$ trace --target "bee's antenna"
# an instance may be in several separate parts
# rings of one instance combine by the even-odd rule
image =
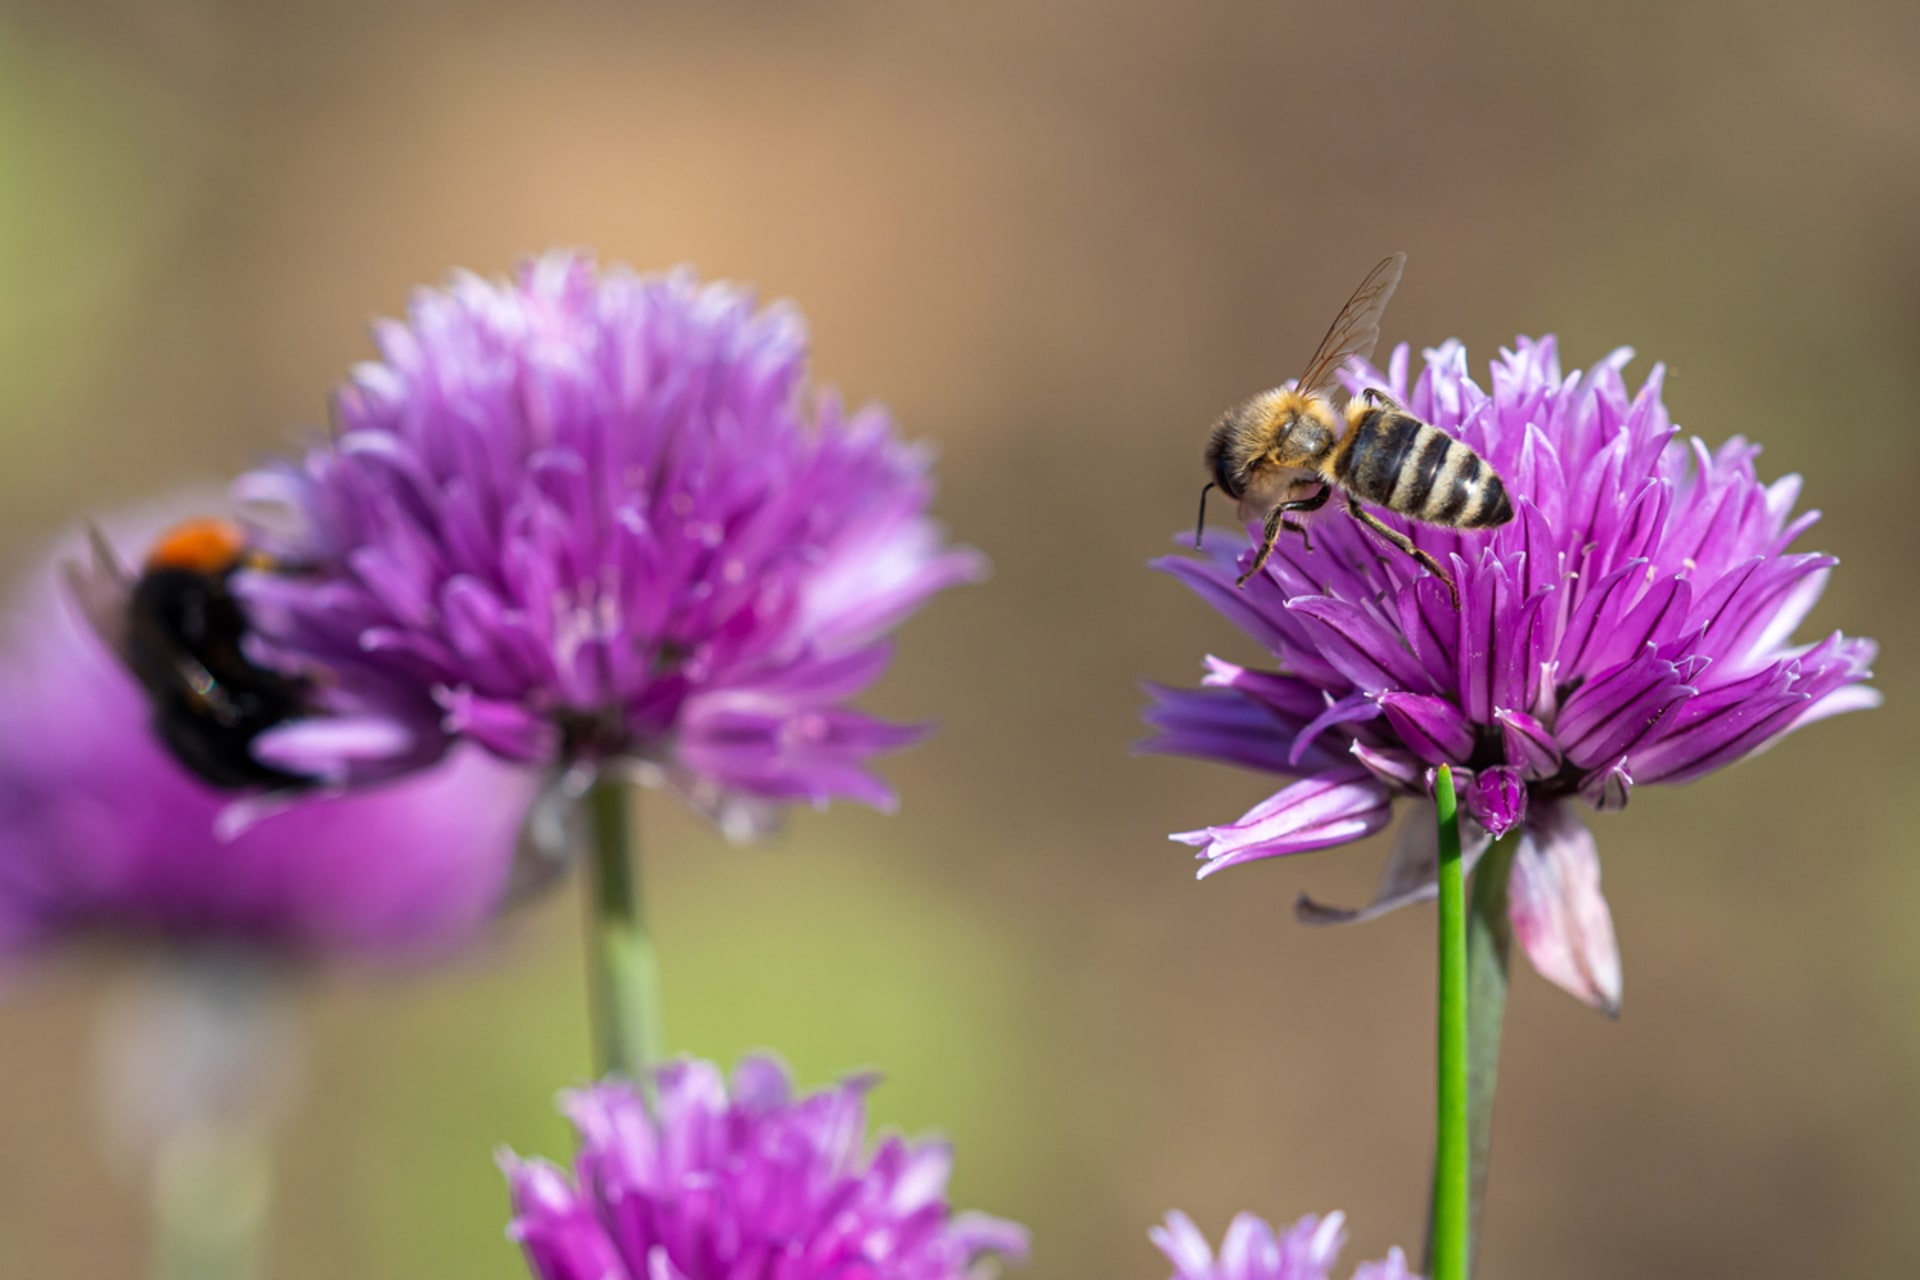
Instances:
[[[1199,514],[1197,520],[1196,529],[1195,550],[1203,550],[1203,535],[1207,496],[1210,491],[1216,487],[1216,483],[1210,481],[1203,488],[1200,498]]]

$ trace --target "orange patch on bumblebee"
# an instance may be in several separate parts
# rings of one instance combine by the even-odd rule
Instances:
[[[222,573],[237,566],[246,554],[245,534],[236,523],[222,518],[206,517],[185,521],[165,533],[154,545],[147,556],[144,567],[148,570],[180,570],[209,575]]]

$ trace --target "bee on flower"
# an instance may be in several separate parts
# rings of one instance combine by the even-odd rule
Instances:
[[[1737,436],[1716,449],[1682,438],[1661,400],[1662,368],[1631,392],[1623,374],[1632,353],[1621,350],[1587,371],[1563,375],[1552,337],[1521,341],[1494,362],[1486,388],[1473,380],[1458,342],[1428,352],[1416,378],[1403,345],[1384,370],[1353,364],[1345,376],[1353,395],[1373,389],[1464,444],[1498,471],[1516,515],[1506,525],[1473,534],[1402,520],[1395,530],[1451,574],[1460,602],[1410,557],[1388,552],[1348,520],[1317,525],[1313,546],[1282,538],[1242,591],[1235,586],[1257,552],[1216,543],[1204,557],[1158,561],[1273,655],[1271,670],[1208,659],[1200,689],[1151,686],[1149,750],[1235,763],[1293,780],[1238,820],[1173,836],[1198,850],[1202,877],[1253,860],[1348,843],[1386,827],[1397,799],[1414,805],[1373,904],[1349,911],[1302,900],[1301,915],[1312,921],[1364,920],[1433,894],[1436,855],[1430,790],[1437,765],[1451,765],[1477,834],[1470,859],[1507,832],[1519,833],[1508,885],[1514,933],[1541,974],[1598,1008],[1618,1009],[1622,975],[1594,839],[1581,812],[1622,808],[1636,786],[1693,782],[1816,720],[1879,702],[1867,681],[1874,643],[1836,632],[1809,644],[1793,640],[1836,561],[1791,548],[1818,516],[1792,513],[1801,480],[1759,481],[1755,446]]]

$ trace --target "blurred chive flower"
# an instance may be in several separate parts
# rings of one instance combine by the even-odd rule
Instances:
[[[844,705],[879,676],[891,654],[886,632],[935,592],[983,573],[981,556],[947,546],[926,511],[933,489],[928,455],[902,442],[882,408],[846,413],[834,397],[804,394],[806,335],[797,313],[685,273],[642,276],[557,252],[527,263],[510,282],[459,274],[443,289],[417,292],[407,322],[377,326],[378,360],[360,366],[337,396],[335,431],[298,461],[244,477],[238,494],[259,517],[260,543],[302,571],[242,580],[266,659],[293,671],[323,670],[330,714],[283,728],[260,741],[259,757],[297,773],[348,781],[415,769],[464,738],[514,762],[640,764],[746,835],[779,803],[846,797],[885,807],[893,796],[865,767],[870,756],[913,742],[922,730],[881,722]]]
[[[952,1155],[944,1144],[885,1137],[866,1154],[865,1096],[874,1080],[863,1076],[797,1099],[785,1068],[768,1057],[749,1057],[737,1067],[730,1085],[712,1063],[686,1059],[656,1070],[657,1103],[651,1115],[633,1084],[613,1080],[567,1095],[563,1104],[581,1139],[572,1177],[550,1164],[502,1155],[516,1214],[509,1229],[538,1280],[957,1280],[1025,1256],[1025,1234],[1012,1224],[979,1215],[951,1213],[945,1197]]]
[[[409,782],[359,796],[291,800],[230,837],[216,828],[233,798],[187,775],[149,731],[147,701],[126,670],[75,612],[49,573],[15,612],[11,651],[0,657],[0,955],[12,960],[80,938],[151,940],[192,951],[197,944],[280,959],[426,951],[452,943],[480,929],[498,905],[514,854],[516,834],[533,790],[531,777],[473,751]]]
[[[1418,416],[1469,443],[1496,467],[1515,503],[1518,518],[1492,533],[1460,533],[1383,516],[1451,569],[1462,599],[1456,612],[1443,584],[1342,516],[1316,521],[1313,550],[1284,538],[1264,572],[1236,591],[1236,563],[1251,555],[1242,540],[1215,539],[1205,558],[1158,561],[1274,655],[1277,671],[1256,671],[1210,657],[1201,690],[1152,687],[1150,750],[1223,761],[1299,779],[1233,822],[1172,837],[1199,849],[1202,876],[1243,862],[1346,843],[1384,828],[1398,796],[1417,801],[1372,905],[1347,912],[1301,900],[1302,918],[1324,922],[1366,919],[1434,893],[1433,770],[1444,761],[1455,768],[1464,810],[1480,830],[1469,857],[1509,830],[1520,834],[1508,889],[1512,925],[1537,970],[1595,1007],[1618,1008],[1621,969],[1594,842],[1574,804],[1619,809],[1637,784],[1688,782],[1763,749],[1796,727],[1880,700],[1864,682],[1876,646],[1838,633],[1807,646],[1789,640],[1821,593],[1834,558],[1787,550],[1818,514],[1792,515],[1799,477],[1761,484],[1753,468],[1758,448],[1737,436],[1716,450],[1680,438],[1661,401],[1662,367],[1632,393],[1621,374],[1632,353],[1623,349],[1586,372],[1563,377],[1552,337],[1520,341],[1493,364],[1489,392],[1470,379],[1465,349],[1455,341],[1429,352],[1416,382],[1403,345],[1384,373],[1362,366],[1349,374],[1349,390],[1382,386]]]
[[[1242,1213],[1232,1221],[1216,1257],[1206,1238],[1183,1212],[1169,1212],[1164,1224],[1151,1230],[1150,1237],[1174,1266],[1173,1280],[1327,1280],[1346,1241],[1344,1214],[1308,1215],[1281,1232],[1251,1213]],[[1401,1250],[1395,1247],[1384,1260],[1360,1264],[1351,1280],[1416,1280]]]

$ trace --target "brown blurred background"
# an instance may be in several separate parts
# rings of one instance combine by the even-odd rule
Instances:
[[[1876,635],[1887,708],[1824,724],[1689,791],[1648,790],[1597,826],[1628,975],[1625,1016],[1610,1024],[1525,973],[1515,979],[1484,1275],[1559,1277],[1920,1274],[1920,870],[1904,786],[1913,773],[1920,352],[1920,8],[1894,3],[1775,6],[1294,5],[500,5],[64,0],[0,12],[0,533],[12,569],[78,516],[232,473],[323,416],[327,389],[368,350],[364,324],[457,265],[498,274],[529,250],[578,243],[643,268],[685,262],[799,301],[812,321],[818,374],[856,399],[880,398],[943,452],[941,515],[996,562],[994,581],[938,601],[913,623],[874,707],[944,728],[885,768],[906,798],[900,814],[804,814],[773,850],[731,851],[664,800],[643,818],[672,1040],[707,1056],[775,1046],[812,1082],[875,1064],[883,1119],[958,1140],[958,1199],[1032,1224],[1036,1276],[1161,1277],[1145,1228],[1174,1205],[1217,1234],[1232,1211],[1348,1210],[1358,1259],[1420,1238],[1430,1140],[1431,913],[1409,912],[1360,932],[1310,933],[1290,921],[1294,893],[1363,894],[1385,844],[1256,866],[1199,885],[1165,832],[1231,818],[1272,788],[1258,776],[1130,754],[1144,677],[1190,681],[1204,652],[1245,653],[1227,625],[1145,565],[1190,518],[1205,424],[1224,403],[1292,372],[1364,268],[1392,248],[1412,254],[1388,340],[1466,339],[1477,367],[1516,332],[1558,331],[1570,365],[1625,344],[1670,363],[1669,405],[1689,431],[1763,439],[1767,476],[1800,470],[1827,518],[1805,543],[1846,560],[1811,625]],[[588,1069],[575,894],[564,892],[451,969],[333,978],[308,1000],[314,1066],[283,1150],[270,1273],[284,1280],[518,1276],[493,1147],[566,1154],[551,1095]],[[95,1155],[85,1061],[109,972],[93,966],[12,990],[0,1007],[0,1276],[136,1276],[143,1204]]]

